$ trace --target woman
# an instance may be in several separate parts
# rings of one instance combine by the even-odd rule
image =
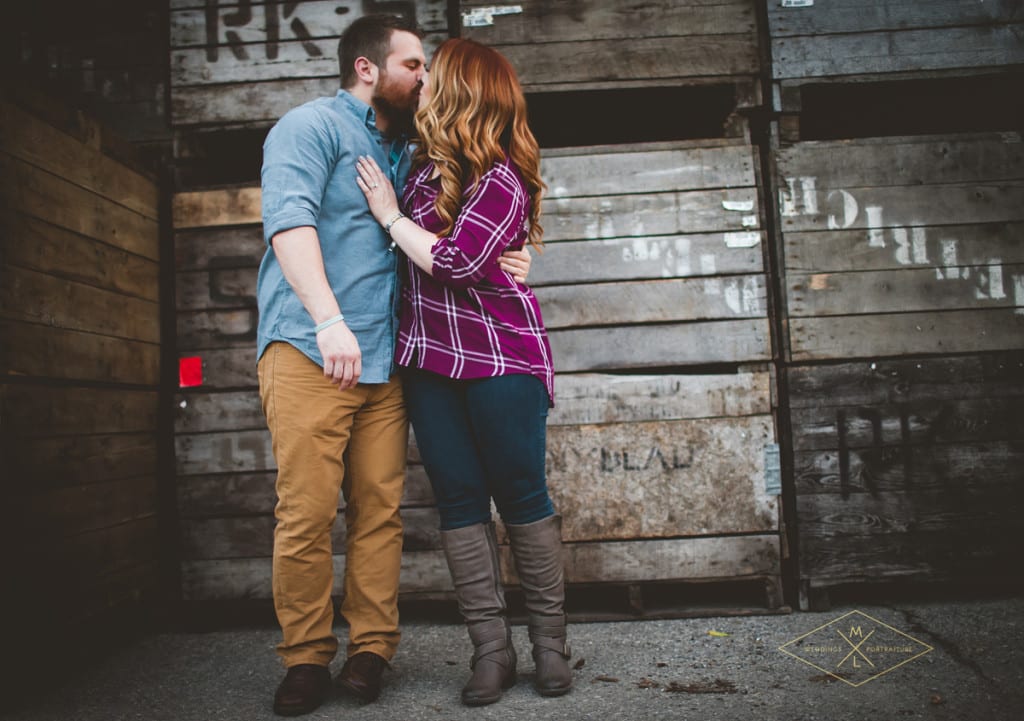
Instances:
[[[491,704],[516,681],[516,658],[506,614],[490,503],[492,498],[505,524],[527,606],[538,692],[554,697],[570,691],[559,517],[554,514],[545,479],[545,421],[553,396],[553,371],[550,348],[535,295],[496,264],[501,252],[530,243],[539,249],[542,230],[539,223],[541,191],[538,144],[527,126],[525,99],[513,68],[501,54],[472,40],[452,39],[438,47],[416,117],[420,143],[400,209],[386,177],[371,158],[359,159],[357,180],[374,215],[409,259],[409,276],[405,284],[396,362],[402,367],[407,408],[440,511],[442,542],[462,613],[475,649],[471,677],[461,693],[465,705]]]

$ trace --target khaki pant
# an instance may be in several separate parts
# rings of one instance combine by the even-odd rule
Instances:
[[[286,667],[302,664],[329,665],[339,645],[332,631],[333,613],[331,598],[333,575],[331,536],[340,490],[345,498],[346,543],[344,593],[341,612],[349,626],[348,655],[367,650],[391,660],[399,641],[397,597],[402,547],[402,530],[399,508],[403,490],[408,431],[400,381],[396,377],[386,384],[361,384],[343,393],[330,383],[319,366],[289,344],[276,341],[267,348],[258,364],[261,400],[272,437],[274,455],[278,466],[276,519],[273,559],[273,597],[284,639],[277,649]]]

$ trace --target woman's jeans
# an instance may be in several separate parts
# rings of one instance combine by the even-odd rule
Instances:
[[[547,491],[545,472],[546,421],[549,404],[547,389],[537,377],[523,374],[464,380],[452,379],[420,369],[404,368],[402,376],[407,412],[412,424],[421,457],[431,483],[440,513],[442,531],[491,521],[491,497],[504,522],[515,524],[527,524],[552,515],[554,510]]]

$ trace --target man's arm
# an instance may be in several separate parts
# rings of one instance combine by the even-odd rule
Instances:
[[[271,241],[277,259],[285,277],[307,310],[315,325],[340,314],[340,307],[327,279],[316,229],[310,226],[302,226],[275,234]],[[356,386],[361,374],[361,352],[356,338],[343,320],[327,327],[315,336],[324,362],[324,375],[338,385],[340,391]]]

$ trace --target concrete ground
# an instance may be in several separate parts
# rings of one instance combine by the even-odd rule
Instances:
[[[534,693],[525,627],[514,628],[520,664],[519,683],[495,705],[473,709],[461,706],[458,693],[467,675],[468,641],[461,625],[405,619],[403,642],[378,703],[363,705],[338,693],[306,719],[351,719],[355,721],[514,721],[532,719],[577,721],[660,720],[728,720],[845,721],[909,719],[1015,721],[1024,717],[1024,596],[967,601],[899,602],[836,607],[827,612],[797,612],[785,615],[575,624],[571,629],[576,681],[574,691],[565,697],[547,700]],[[261,628],[200,633],[161,633],[136,640],[90,665],[59,669],[60,683],[43,700],[0,715],[16,721],[217,721],[257,721],[276,718],[270,709],[272,693],[283,674],[275,658],[276,628]],[[786,648],[814,663],[810,665],[780,650]],[[844,682],[828,672],[846,675]]]

